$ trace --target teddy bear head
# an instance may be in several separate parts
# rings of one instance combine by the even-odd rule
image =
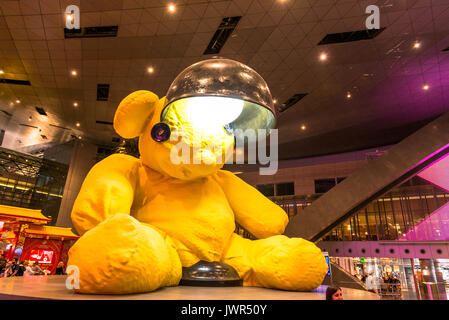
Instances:
[[[165,175],[184,180],[191,180],[208,176],[218,171],[233,154],[234,138],[223,126],[212,124],[207,118],[207,114],[201,114],[202,121],[198,121],[198,111],[201,112],[201,104],[204,108],[204,103],[211,103],[211,101],[194,101],[183,99],[173,102],[167,108],[167,101],[165,97],[160,99],[152,92],[141,90],[130,94],[120,103],[114,118],[114,129],[122,137],[128,139],[139,137],[139,149],[142,163],[147,166]],[[156,124],[161,122],[163,116],[163,121],[169,128],[171,132],[169,140],[164,141],[156,141],[151,133]]]

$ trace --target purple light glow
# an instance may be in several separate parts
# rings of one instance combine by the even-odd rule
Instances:
[[[398,240],[413,241],[447,240],[449,240],[449,203],[447,203],[433,212],[422,220],[412,228],[403,236]],[[449,155],[446,155],[433,163],[425,169],[418,173],[418,176],[424,179],[438,187],[448,192],[449,192]]]
[[[424,179],[438,187],[445,190],[447,192],[449,192],[449,153],[447,155],[434,162],[423,170],[417,174],[418,176]]]
[[[403,236],[398,239],[404,241],[420,241],[443,240],[449,240],[449,203],[447,203],[422,220],[412,228]]]

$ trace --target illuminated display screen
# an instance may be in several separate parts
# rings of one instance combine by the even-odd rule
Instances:
[[[325,257],[328,267],[327,275],[330,275],[331,274],[330,271],[329,258],[330,257],[326,256]]]
[[[326,262],[328,266],[328,268],[327,275],[330,276],[331,274],[330,264],[328,252],[323,252],[323,254],[325,258]]]
[[[40,263],[46,264],[44,263],[50,264],[52,261],[53,256],[54,252],[53,251],[41,250],[31,250],[29,261],[37,261]]]

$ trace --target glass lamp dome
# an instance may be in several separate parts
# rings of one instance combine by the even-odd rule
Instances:
[[[161,123],[171,110],[181,104],[192,110],[194,120],[203,119],[209,124],[216,124],[224,126],[228,132],[233,133],[237,139],[240,132],[248,129],[265,129],[268,135],[270,129],[275,128],[276,114],[271,93],[265,81],[256,71],[244,64],[230,59],[214,58],[195,63],[182,71],[174,80],[170,86],[166,95],[167,103],[161,114]]]

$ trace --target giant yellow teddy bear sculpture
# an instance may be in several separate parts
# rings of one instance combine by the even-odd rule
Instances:
[[[199,261],[222,261],[234,267],[242,278],[244,285],[289,290],[308,291],[320,285],[327,271],[327,265],[321,251],[312,243],[299,238],[291,238],[281,235],[288,221],[286,213],[254,188],[230,172],[221,170],[222,164],[213,161],[213,151],[201,149],[193,157],[210,157],[209,161],[198,164],[174,164],[170,159],[170,152],[177,141],[156,142],[151,137],[151,129],[160,119],[161,112],[166,103],[165,97],[161,99],[149,91],[138,91],[129,95],[120,104],[114,117],[114,128],[123,138],[133,138],[139,136],[140,159],[128,155],[114,154],[95,165],[88,174],[76,199],[71,215],[74,226],[81,236],[70,250],[68,265],[76,265],[79,270],[79,293],[118,294],[149,292],[164,286],[177,286],[181,278],[183,266],[188,267]],[[182,133],[182,140],[192,145],[200,135],[203,142],[218,140],[233,147],[234,139],[221,128],[208,135],[194,126],[182,112],[182,108],[175,109],[164,121]],[[245,239],[234,233],[236,221],[259,239]]]

